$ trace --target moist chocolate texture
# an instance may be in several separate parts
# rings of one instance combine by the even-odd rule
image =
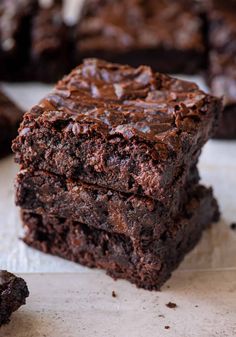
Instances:
[[[220,127],[217,132],[216,137],[219,138],[226,138],[230,139],[236,137],[236,56],[235,58],[236,50],[236,23],[235,19],[236,9],[236,3],[233,1],[224,2],[214,0],[211,9],[209,12],[209,43],[210,47],[209,70],[210,86],[213,94],[220,97],[220,96],[224,97],[224,110]]]
[[[26,284],[24,280],[6,271],[2,270],[0,272],[0,326],[9,322],[11,314],[15,311],[19,309],[19,307],[25,304],[26,298],[30,295]]]
[[[198,156],[201,148],[214,131],[217,125],[221,108],[220,100],[206,94],[198,89],[195,84],[174,79],[152,71],[149,67],[143,66],[136,68],[107,63],[96,59],[87,59],[69,75],[59,82],[52,92],[26,114],[19,131],[19,135],[13,145],[13,149],[16,154],[16,160],[24,168],[39,169],[74,179],[124,192],[145,195],[163,201],[177,179],[185,183],[191,161]]]
[[[33,213],[23,211],[22,216],[23,221],[26,232],[25,242],[31,246],[45,252],[60,256],[87,266],[105,269],[109,275],[116,279],[121,278],[126,279],[140,287],[151,290],[158,290],[165,281],[170,277],[171,273],[178,265],[182,260],[185,254],[193,248],[199,240],[204,229],[208,227],[211,222],[218,220],[219,213],[217,205],[212,196],[212,191],[199,186],[193,193],[183,212],[168,226],[162,235],[153,234],[153,231],[147,229],[141,236],[139,240],[133,239],[123,234],[111,233],[91,227],[69,219],[55,217],[44,214],[43,216]]]
[[[165,0],[156,1],[152,0],[143,1],[137,0],[126,1],[114,0],[97,1],[91,0],[84,3],[83,14],[77,28],[77,50],[79,59],[86,57],[94,57],[103,58],[109,61],[123,63],[127,63],[133,66],[138,66],[141,64],[146,64],[161,72],[182,73],[191,73],[196,72],[203,67],[204,63],[205,50],[203,32],[203,23],[193,1],[179,1],[177,2]]]
[[[22,208],[22,218],[25,229],[24,242],[47,253],[51,253],[88,266],[102,268],[114,278],[124,278],[145,289],[159,289],[182,260],[185,254],[198,242],[204,229],[219,218],[218,207],[211,190],[199,185],[199,174],[196,166],[202,147],[217,127],[221,109],[221,100],[204,93],[194,84],[175,79],[155,72],[150,67],[144,66],[137,68],[115,64],[95,59],[87,59],[56,85],[55,89],[50,93],[26,114],[19,130],[19,135],[12,145],[21,168],[16,181],[16,203]]]
[[[21,121],[23,117],[23,113],[20,108],[15,105],[7,96],[0,91],[0,157],[3,157],[11,152],[11,144],[12,140],[16,137],[17,133],[17,130]]]
[[[146,230],[147,226],[152,229],[155,228],[159,231],[164,231],[163,222],[168,222],[171,216],[176,216],[183,208],[193,190],[193,186],[197,185],[199,179],[198,170],[194,166],[191,170],[186,186],[176,187],[167,203],[162,203],[151,198],[128,194],[87,184],[77,181],[67,180],[59,176],[41,171],[37,171],[31,172],[27,170],[22,171],[17,175],[16,200],[17,205],[24,209],[33,211],[39,214],[46,214],[74,220],[110,232],[119,233],[138,238],[141,232]]]

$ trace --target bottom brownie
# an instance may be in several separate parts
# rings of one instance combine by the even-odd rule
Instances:
[[[199,240],[203,230],[209,226],[212,221],[217,221],[219,216],[218,207],[216,202],[212,195],[212,191],[199,185],[193,193],[191,198],[185,208],[184,212],[180,215],[168,225],[163,224],[166,229],[160,238],[156,238],[152,231],[147,230],[142,233],[139,240],[132,240],[123,234],[109,233],[105,231],[90,227],[84,224],[66,219],[45,215],[39,215],[25,211],[22,212],[22,218],[26,232],[24,240],[27,244],[40,250],[46,253],[50,253],[80,263],[89,267],[96,267],[105,269],[109,275],[116,279],[121,278],[126,279],[140,287],[151,290],[158,290],[161,286],[170,276],[172,271],[176,268],[183,258],[185,254],[191,250]]]
[[[0,271],[0,326],[9,322],[9,319],[12,313],[17,310],[20,306],[25,304],[25,299],[29,296],[29,292],[26,284],[24,280],[6,271]]]

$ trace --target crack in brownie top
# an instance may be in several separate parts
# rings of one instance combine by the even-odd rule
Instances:
[[[154,73],[147,65],[135,69],[129,66],[123,65],[111,64],[104,61],[93,59],[87,59],[70,74],[57,84],[55,89],[25,116],[20,135],[27,134],[33,123],[37,125],[49,123],[65,132],[72,132],[76,135],[92,132],[97,132],[105,136],[120,135],[128,139],[135,137],[154,142],[162,140],[166,137],[170,138],[177,135],[182,131],[198,133],[198,125],[206,114],[210,97],[199,90],[195,84],[171,78],[165,75]]]
[[[78,33],[81,38],[79,41],[79,46],[82,51],[92,48],[96,50],[105,49],[113,51],[114,49],[127,50],[134,48],[153,48],[160,46],[171,48],[197,49],[203,51],[203,40],[201,32],[201,21],[194,9],[193,1],[186,1],[150,0],[90,0],[85,3],[84,15],[78,27]]]

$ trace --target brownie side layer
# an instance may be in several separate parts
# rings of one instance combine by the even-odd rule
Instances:
[[[147,228],[160,227],[163,222],[179,213],[192,190],[199,180],[198,170],[195,166],[191,171],[188,180],[187,186],[182,186],[173,193],[169,198],[168,203],[163,204],[150,198],[126,194],[82,183],[78,181],[67,180],[62,177],[41,171],[35,172],[25,170],[18,173],[16,188],[16,204],[22,208],[41,214],[45,213],[54,216],[68,218],[72,220],[81,222],[93,227],[111,232],[122,233],[131,236],[137,237],[143,229]]]
[[[204,53],[205,49],[204,42],[202,21],[199,14],[195,9],[192,1],[180,1],[176,2],[163,0],[130,1],[124,0],[117,0],[95,1],[93,0],[84,2],[83,15],[78,24],[76,32],[77,50],[77,61],[87,57],[95,57],[104,59],[108,61],[129,64],[133,66],[138,66],[144,64],[151,66],[159,72],[168,73],[196,73],[204,66]]]
[[[204,229],[208,227],[212,221],[217,221],[219,216],[217,204],[212,195],[212,191],[199,186],[198,192],[192,197],[187,206],[184,213],[177,218],[166,230],[160,237],[156,239],[152,232],[147,232],[140,237],[140,240],[132,240],[128,237],[122,234],[110,233],[90,227],[81,223],[62,218],[52,217],[46,215],[42,216],[24,211],[22,213],[22,217],[24,225],[26,231],[24,240],[27,244],[44,252],[60,256],[69,260],[80,263],[89,267],[95,267],[105,269],[109,275],[116,279],[119,278],[124,278],[140,287],[151,290],[158,290],[161,286],[170,276],[172,272],[178,265],[184,257],[196,244],[199,240]]]
[[[154,72],[148,67],[143,66],[136,69],[126,66],[116,65],[93,59],[87,59],[69,75],[59,82],[54,91],[26,114],[20,129],[18,138],[14,141],[13,149],[16,154],[16,162],[20,163],[23,168],[32,168],[50,172],[73,179],[79,179],[90,184],[101,186],[124,192],[144,195],[159,199],[166,195],[181,174],[185,184],[189,167],[204,144],[213,133],[217,125],[221,109],[221,101],[200,91],[195,84],[175,79]]]
[[[9,322],[11,314],[15,311],[21,306],[25,304],[25,299],[29,296],[29,292],[26,284],[24,280],[6,271],[1,270],[0,273],[0,326]]]
[[[23,117],[23,113],[20,108],[15,105],[7,96],[0,91],[0,158],[10,153],[11,151],[11,146],[12,140],[16,137],[18,128]]]

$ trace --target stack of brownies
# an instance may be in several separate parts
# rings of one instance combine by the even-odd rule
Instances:
[[[204,229],[219,218],[218,207],[211,190],[200,185],[198,171],[196,166],[201,149],[217,127],[221,108],[221,101],[199,90],[196,85],[155,72],[145,65],[135,69],[129,66],[113,64],[95,59],[87,59],[56,85],[55,89],[25,115],[18,136],[13,145],[16,156],[16,162],[22,166],[17,179],[16,202],[22,209],[22,218],[26,232],[24,241],[33,247],[91,267],[104,268],[113,278],[124,278],[146,289],[158,289],[169,277],[188,251],[192,249],[199,240]]]

